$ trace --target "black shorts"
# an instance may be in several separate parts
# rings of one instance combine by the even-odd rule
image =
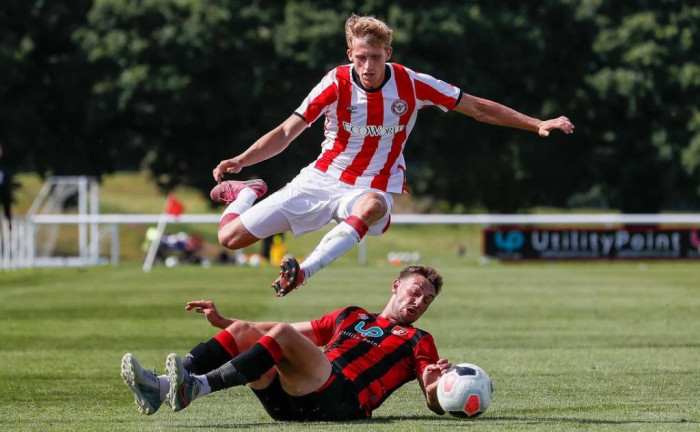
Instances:
[[[341,374],[334,371],[326,384],[318,391],[298,397],[287,394],[283,389],[278,374],[268,388],[260,390],[253,390],[267,412],[274,420],[291,421],[342,421],[369,418],[369,415],[359,403],[356,392],[348,380]]]

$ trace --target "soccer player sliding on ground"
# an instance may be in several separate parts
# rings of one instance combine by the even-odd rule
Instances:
[[[482,122],[532,131],[546,138],[553,129],[571,134],[575,127],[567,117],[542,120],[530,117],[495,102],[466,94],[456,87],[426,74],[419,73],[397,63],[389,63],[392,53],[392,29],[377,18],[353,15],[346,21],[345,28],[350,64],[339,66],[328,72],[289,118],[259,139],[240,155],[221,161],[212,172],[217,184],[210,193],[213,201],[228,205],[221,216],[218,237],[221,245],[233,250],[241,249],[269,236],[290,231],[296,236],[319,229],[331,221],[337,222],[302,263],[291,257],[282,262],[279,276],[272,285],[278,297],[286,295],[360,242],[365,235],[382,235],[389,227],[394,194],[405,193],[406,165],[403,155],[404,145],[415,124],[419,108],[434,106],[444,111],[454,110]],[[268,191],[264,180],[223,181],[224,174],[239,174],[242,169],[279,154],[321,115],[325,116],[322,150],[319,156],[282,189],[256,203]]]
[[[121,375],[133,394],[139,412],[151,416],[166,401],[174,411],[180,411],[209,393],[248,384],[272,419],[291,421],[337,421],[368,418],[395,390],[413,379],[418,380],[429,409],[439,414],[444,413],[437,398],[438,379],[452,365],[448,360],[439,358],[432,335],[412,325],[429,307],[441,290],[443,279],[433,267],[413,264],[402,270],[391,286],[391,297],[381,313],[372,313],[360,307],[352,306],[334,311],[314,320],[290,324],[277,322],[252,322],[222,317],[211,301],[194,301],[187,304],[186,309],[205,314],[207,320],[221,331],[207,341],[196,346],[183,358],[174,353],[166,358],[166,374],[158,376],[142,367],[131,352],[122,356]]]

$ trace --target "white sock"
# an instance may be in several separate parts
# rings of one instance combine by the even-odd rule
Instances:
[[[236,199],[228,205],[228,206],[221,215],[222,219],[226,214],[233,213],[240,215],[241,214],[250,208],[258,197],[256,193],[250,188],[243,188],[238,194]]]
[[[300,267],[304,272],[305,277],[304,281],[345,253],[360,242],[361,238],[355,228],[343,221],[335,227],[324,236],[319,244],[303,262]]]
[[[197,379],[200,383],[200,387],[198,392],[197,393],[197,397],[200,397],[205,395],[211,393],[211,387],[205,375],[194,375],[193,378]]]
[[[159,382],[160,400],[162,401],[166,399],[169,391],[169,382],[166,375],[160,375],[157,377]]]
[[[207,394],[211,393],[211,387],[205,375],[199,375],[195,376],[192,376],[200,382],[200,388],[197,394],[197,397],[203,396]],[[170,385],[166,375],[158,376],[160,395],[160,400],[165,400],[168,396]]]

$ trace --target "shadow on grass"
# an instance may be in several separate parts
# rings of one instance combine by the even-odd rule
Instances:
[[[195,426],[191,425],[172,425],[173,428],[206,429],[212,428],[231,429],[241,429],[278,426],[283,425],[343,425],[347,426],[356,425],[382,425],[406,422],[455,423],[480,423],[484,425],[502,422],[524,424],[570,424],[593,425],[631,425],[638,424],[642,425],[667,424],[700,424],[700,421],[691,421],[686,419],[672,420],[616,420],[573,418],[528,418],[495,416],[497,417],[480,417],[476,419],[463,419],[447,416],[419,415],[415,416],[393,416],[379,417],[365,420],[330,422],[280,422],[271,420],[265,422],[230,424],[211,424]]]
[[[579,423],[583,425],[588,424],[615,425],[652,424],[700,424],[698,421],[690,421],[686,419],[672,420],[612,420],[600,419],[578,418],[532,418],[510,417],[497,416],[493,417],[482,417],[473,421],[500,422],[512,422],[528,424],[562,424],[566,423],[577,424]],[[465,421],[460,419],[455,419],[455,421]]]

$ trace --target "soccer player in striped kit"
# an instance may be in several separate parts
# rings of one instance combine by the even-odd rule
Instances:
[[[442,278],[433,267],[413,264],[403,269],[391,286],[391,297],[381,313],[371,313],[357,306],[347,307],[324,315],[318,319],[291,324],[270,322],[256,323],[222,317],[212,301],[194,301],[187,304],[186,309],[204,313],[210,324],[222,330],[209,340],[194,347],[183,359],[173,353],[166,359],[166,374],[158,376],[142,367],[131,352],[124,355],[121,368],[122,376],[132,392],[139,412],[149,415],[157,411],[166,399],[173,411],[179,411],[190,405],[192,401],[212,392],[247,384],[254,392],[270,416],[276,420],[309,421],[332,421],[368,418],[392,393],[404,384],[416,378],[423,392],[428,408],[439,414],[444,413],[437,400],[437,384],[439,377],[452,365],[448,360],[439,358],[433,337],[429,333],[412,326],[421,317],[441,290]]]
[[[248,246],[268,236],[289,231],[296,236],[319,229],[333,220],[338,223],[301,264],[294,257],[283,261],[279,277],[271,284],[279,297],[289,293],[324,267],[359,243],[365,234],[380,235],[388,229],[393,201],[392,195],[406,192],[403,147],[415,123],[419,109],[434,106],[444,111],[454,110],[480,121],[496,125],[529,130],[546,138],[553,129],[572,134],[574,127],[567,117],[542,120],[530,117],[495,102],[463,93],[459,88],[396,63],[389,63],[392,53],[392,29],[375,17],[352,15],[345,23],[349,63],[329,71],[288,119],[259,139],[240,155],[221,161],[212,172],[218,184],[211,190],[211,199],[228,205],[221,217],[218,238],[223,246],[235,250]],[[263,180],[222,181],[224,174],[237,174],[244,168],[277,155],[323,114],[325,118],[322,150],[318,158],[282,189],[255,204],[268,190]]]

